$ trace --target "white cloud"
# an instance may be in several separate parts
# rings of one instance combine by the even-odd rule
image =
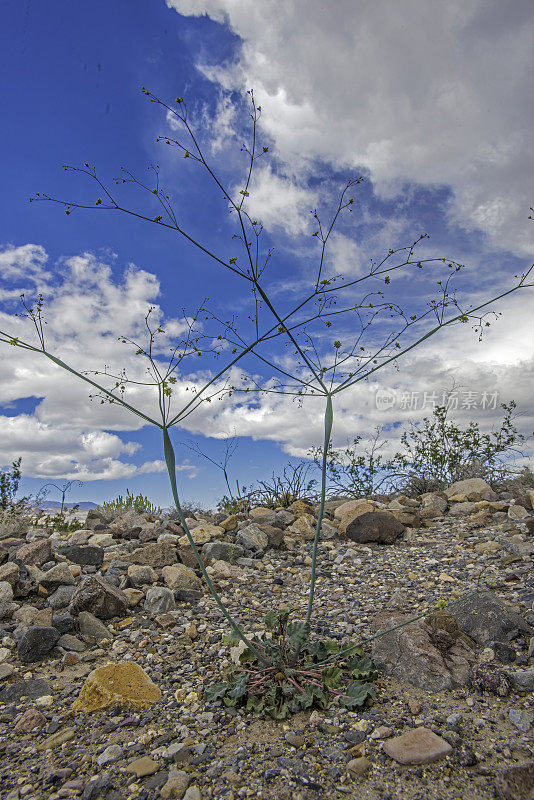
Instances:
[[[269,228],[280,226],[287,232],[295,236],[310,230],[311,217],[309,212],[316,202],[313,192],[302,188],[289,178],[275,173],[269,165],[254,172],[250,188],[250,198],[247,199],[246,208],[251,217],[259,219]]]
[[[144,421],[118,406],[89,399],[90,386],[64,372],[45,357],[2,345],[3,349],[0,365],[0,403],[8,407],[20,399],[37,398],[34,412],[0,417],[0,466],[6,465],[19,456],[23,459],[24,475],[30,477],[77,479],[85,481],[126,478],[136,475],[164,471],[165,465],[161,460],[132,463],[129,459],[141,449],[135,441],[125,441],[112,431],[135,431],[143,426]],[[79,371],[108,369],[117,375],[123,366],[131,379],[147,381],[145,362],[134,355],[134,348],[121,342],[121,335],[146,345],[145,315],[151,305],[154,328],[164,319],[157,302],[159,284],[155,275],[130,266],[119,280],[114,279],[110,266],[88,253],[66,259],[57,267],[54,282],[51,272],[45,274],[41,267],[49,261],[44,248],[33,244],[15,248],[6,248],[2,254],[3,277],[7,280],[20,280],[24,290],[46,277],[45,330],[47,348]],[[18,307],[4,301],[4,310],[0,311],[0,328],[22,339],[38,343],[30,321],[17,316]],[[154,387],[133,385],[127,398],[150,415],[157,414],[157,399]],[[155,349],[156,354],[166,351],[172,337],[179,337],[187,327],[182,319],[170,319]],[[195,474],[194,468],[186,462],[176,468]],[[106,379],[89,375],[105,384]],[[184,387],[177,385],[182,395]]]
[[[140,446],[127,438],[127,432],[137,431],[144,422],[116,406],[89,401],[87,387],[42,357],[13,348],[0,361],[0,402],[7,406],[22,398],[36,398],[35,412],[0,416],[0,467],[22,455],[25,476],[87,480],[127,478],[166,470],[163,460],[142,461]],[[376,408],[375,393],[378,387],[393,389],[399,398],[402,392],[416,392],[421,400],[425,391],[441,393],[455,381],[468,391],[498,393],[501,401],[516,400],[521,411],[526,412],[519,422],[525,434],[534,430],[534,410],[532,404],[534,333],[525,298],[520,292],[501,301],[499,309],[504,313],[489,329],[481,346],[466,325],[448,329],[400,362],[400,373],[392,369],[379,374],[377,382],[362,383],[335,399],[334,445],[341,446],[347,438],[372,433],[374,426],[421,417],[421,411],[397,407],[387,414]],[[80,369],[124,364],[133,378],[144,379],[143,362],[118,340],[120,332],[134,338],[141,336],[143,315],[149,305],[155,305],[155,318],[164,320],[157,302],[159,285],[152,274],[130,267],[121,279],[115,280],[108,266],[89,254],[64,261],[62,278],[49,295],[46,312],[50,321],[47,330],[52,349]],[[274,395],[244,395],[238,392],[222,401],[202,405],[183,425],[189,432],[222,439],[234,428],[239,435],[278,442],[289,455],[303,456],[322,439],[323,404],[320,398],[306,398],[301,409],[291,398]],[[148,413],[154,413],[156,401],[151,387],[133,387],[133,398]],[[0,329],[12,330],[21,337],[25,322],[7,311],[0,312]],[[177,406],[192,397],[185,387],[201,383],[205,373],[175,384]],[[483,428],[488,428],[500,418],[499,408],[474,414]],[[193,479],[198,472],[186,459],[177,468]],[[171,319],[165,330],[181,333],[183,321]],[[473,417],[473,412],[460,409],[456,417],[465,424]],[[228,377],[231,384],[238,384],[242,375],[235,367]],[[398,440],[399,430],[389,436]]]
[[[530,0],[512,0],[504,4],[494,0],[411,0],[396,4],[363,0],[340,0],[334,4],[315,0],[266,0],[253,4],[242,0],[167,0],[167,5],[185,16],[206,15],[230,27],[243,41],[236,61],[223,66],[199,65],[206,75],[226,88],[253,88],[264,113],[262,124],[275,144],[277,156],[295,169],[303,164],[303,154],[347,170],[368,169],[376,191],[383,197],[394,197],[407,183],[451,187],[450,219],[467,229],[483,231],[494,248],[531,256],[534,251],[534,227],[526,221],[533,200],[531,178],[534,171],[534,156],[531,144],[533,115],[534,11]]]

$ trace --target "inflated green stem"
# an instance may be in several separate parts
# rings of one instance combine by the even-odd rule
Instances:
[[[333,414],[332,397],[328,394],[326,405],[324,421],[324,439],[322,465],[321,480],[321,496],[316,529],[313,546],[311,572],[308,608],[305,623],[309,623],[312,615],[316,578],[317,549],[322,526],[324,511],[326,492],[327,462],[333,422]]]
[[[239,625],[233,619],[226,608],[206,571],[205,567],[185,519],[179,500],[176,478],[176,468],[175,455],[174,451],[167,428],[163,427],[164,451],[165,459],[170,481],[174,503],[180,519],[181,524],[184,529],[189,542],[199,566],[201,572],[211,594],[235,635],[253,652],[257,659],[267,666],[271,666],[270,662],[264,657],[247,637]]]

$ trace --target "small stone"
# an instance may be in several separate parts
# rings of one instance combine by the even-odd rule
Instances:
[[[195,785],[196,786],[189,786],[184,795],[182,800],[201,800],[201,796],[199,788]]]
[[[50,569],[43,574],[40,581],[40,585],[44,587],[48,591],[54,591],[61,586],[71,586],[75,584],[75,580],[66,562],[61,562]]]
[[[534,760],[523,764],[517,764],[501,770],[495,781],[495,788],[497,797],[501,800],[531,800],[534,787]]]
[[[5,679],[9,677],[13,674],[14,670],[13,666],[9,664],[3,663],[0,666],[0,681]]]
[[[415,698],[408,698],[408,706],[410,711],[412,715],[416,715],[420,713],[422,709],[422,705],[420,701]]]
[[[85,576],[76,589],[70,604],[70,613],[78,613],[82,611],[88,611],[100,619],[109,619],[123,614],[128,606],[128,601],[123,592],[95,575]]]
[[[144,585],[156,583],[158,578],[157,574],[153,568],[147,565],[143,565],[133,564],[128,567],[127,573],[133,586],[137,588]]]
[[[71,727],[65,727],[67,728],[62,728],[53,734],[45,738],[41,743],[37,745],[37,749],[39,752],[43,752],[49,749],[52,749],[63,744],[71,739],[75,738],[75,730]]]
[[[201,590],[202,586],[202,580],[197,576],[193,570],[182,564],[174,564],[170,566],[165,566],[162,570],[163,579],[167,585],[172,591],[183,590]]]
[[[0,582],[5,582],[9,583],[13,588],[19,579],[20,573],[20,568],[17,563],[12,562],[8,562],[0,566]]]
[[[32,565],[40,567],[51,559],[52,553],[52,542],[48,539],[39,539],[21,546],[16,553],[16,558],[27,566]]]
[[[16,724],[14,728],[15,732],[30,732],[35,729],[43,727],[47,722],[46,716],[36,708],[28,708]]]
[[[424,764],[433,762],[451,753],[452,746],[425,726],[409,730],[397,737],[387,740],[383,746],[384,751],[393,759],[402,764]]]
[[[0,619],[10,616],[13,609],[13,589],[10,583],[6,581],[0,581]]]
[[[70,561],[78,565],[87,566],[94,566],[98,568],[102,565],[103,561],[104,552],[103,548],[96,546],[85,546],[73,545],[59,549],[58,552]]]
[[[29,699],[34,700],[42,696],[50,694],[50,688],[44,679],[40,678],[36,679],[30,678],[23,681],[7,685],[0,689],[0,703],[7,704],[20,702],[21,698],[25,697]]]
[[[72,635],[68,634],[63,634],[60,638],[57,643],[58,646],[68,651],[78,652],[82,652],[86,650],[86,645],[82,642],[76,637]]]
[[[347,764],[347,769],[350,774],[357,776],[362,776],[371,768],[371,762],[367,757],[363,756],[350,760]]]
[[[114,744],[107,747],[103,752],[98,755],[96,759],[97,763],[100,767],[104,767],[108,764],[113,763],[123,757],[124,753],[123,749],[119,744]]]
[[[131,588],[127,588],[123,590],[123,592],[127,598],[130,608],[135,608],[144,597],[143,592],[137,589]]]
[[[374,740],[382,739],[386,739],[393,735],[393,729],[387,726],[382,725],[378,727],[371,733],[370,738]]]
[[[534,720],[534,714],[522,709],[510,709],[508,716],[511,723],[520,731],[524,733],[528,733]]]
[[[135,774],[138,778],[154,774],[159,768],[159,764],[148,756],[144,756],[131,762],[126,768],[126,771]]]
[[[180,770],[178,771],[171,771],[167,781],[160,791],[160,796],[165,800],[181,800],[183,799],[190,782],[190,777],[185,771]]]
[[[92,671],[87,678],[77,699],[73,704],[73,709],[88,712],[100,710],[114,705],[123,706],[147,707],[161,698],[161,691],[151,680],[145,671],[137,664],[127,661],[100,667]]]

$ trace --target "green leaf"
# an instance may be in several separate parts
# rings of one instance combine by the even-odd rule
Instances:
[[[221,682],[210,685],[205,691],[204,695],[206,702],[213,702],[218,699],[222,698],[226,693],[230,686],[229,682]]]
[[[270,630],[274,630],[277,628],[279,620],[277,613],[273,609],[267,613],[264,619],[264,623],[266,627]]]
[[[298,623],[289,623],[287,627],[287,632],[290,644],[295,649],[300,649],[309,640],[310,630],[310,624],[303,622]]]
[[[339,700],[340,704],[350,708],[355,707],[361,707],[367,699],[376,697],[376,693],[374,687],[368,683],[363,683],[359,681],[356,681],[347,687],[344,695]]]
[[[335,688],[339,686],[341,682],[342,676],[342,670],[338,667],[333,666],[329,667],[325,667],[322,671],[321,675],[323,683],[330,688]]]

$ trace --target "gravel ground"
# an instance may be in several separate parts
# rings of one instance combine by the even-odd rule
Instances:
[[[23,681],[44,680],[48,687],[40,697],[11,697],[0,705],[0,797],[8,800],[70,797],[145,800],[162,797],[183,797],[187,799],[255,797],[275,800],[339,798],[430,800],[488,800],[495,797],[495,781],[504,769],[533,761],[533,693],[514,691],[504,697],[467,686],[431,693],[383,674],[378,681],[378,696],[373,706],[353,713],[335,705],[326,711],[303,712],[280,723],[203,701],[203,688],[220,678],[230,658],[221,638],[228,629],[209,594],[194,602],[177,602],[175,611],[153,618],[140,605],[106,623],[112,639],[95,645],[83,640],[80,653],[56,647],[37,663],[22,663],[17,656],[14,635],[16,624],[8,619],[0,623],[2,666],[13,670],[0,681],[0,692]],[[392,545],[358,544],[333,538],[320,546],[314,631],[350,643],[374,634],[373,620],[379,612],[397,610],[416,615],[442,600],[449,602],[477,588],[492,591],[533,625],[534,577],[532,569],[532,541],[521,522],[510,522],[501,512],[480,527],[463,517],[442,516],[426,528],[410,529]],[[291,549],[271,549],[237,569],[234,576],[216,581],[225,603],[248,631],[259,628],[267,611],[287,603],[306,610],[311,542],[296,540]],[[162,692],[162,698],[146,710],[127,710],[119,707],[89,714],[71,709],[88,674],[98,666],[129,659],[141,665]],[[452,745],[452,753],[434,763],[402,767],[383,750],[385,741],[419,725],[429,728]],[[532,669],[532,639],[517,639],[515,669]],[[27,710],[37,715],[39,726],[28,732],[15,728]],[[494,651],[477,647],[478,663],[491,663]],[[528,799],[528,786],[498,796]],[[39,607],[46,605],[45,592],[23,600]],[[347,764],[365,756],[357,769]]]

